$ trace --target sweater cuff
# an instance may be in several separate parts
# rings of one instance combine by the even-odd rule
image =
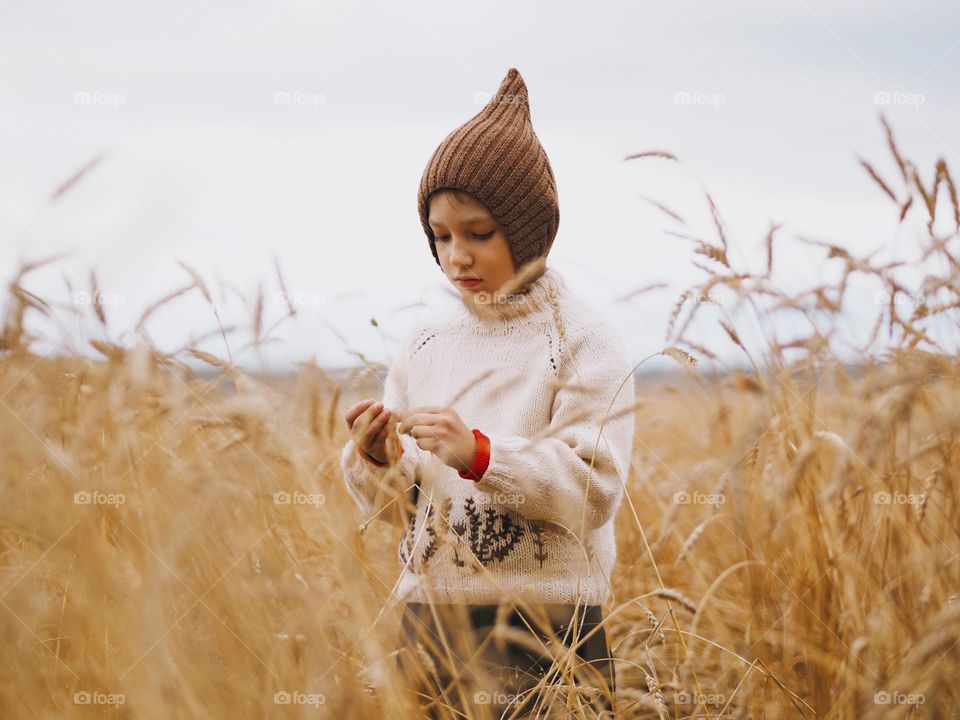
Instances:
[[[488,467],[490,456],[490,439],[475,427],[472,431],[477,441],[477,450],[472,466],[465,471],[457,471],[461,478],[479,481]]]

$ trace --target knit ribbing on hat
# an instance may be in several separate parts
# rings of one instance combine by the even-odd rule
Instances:
[[[529,261],[548,254],[559,227],[559,208],[555,178],[548,158],[532,126],[526,85],[517,69],[511,67],[502,81],[496,93],[479,113],[449,134],[435,150],[422,175],[418,195],[418,210],[434,259],[440,264],[433,233],[428,220],[428,201],[432,193],[447,188],[467,191],[486,205],[505,232],[516,272]]]

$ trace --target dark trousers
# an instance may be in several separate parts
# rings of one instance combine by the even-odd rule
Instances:
[[[522,610],[510,605],[504,608],[504,627],[508,629],[508,638],[493,637],[498,606],[477,604],[404,604],[400,633],[401,649],[396,662],[418,696],[422,709],[428,718],[463,718],[464,705],[470,706],[475,715],[484,716],[480,706],[489,706],[493,717],[509,717],[519,708],[518,718],[538,710],[542,717],[564,717],[572,686],[583,704],[590,704],[598,714],[606,711],[611,718],[615,700],[615,673],[613,659],[604,629],[601,606],[541,604]],[[576,655],[565,659],[560,653],[576,644]],[[551,657],[551,635],[557,644]]]

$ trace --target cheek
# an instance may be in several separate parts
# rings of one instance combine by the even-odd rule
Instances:
[[[448,264],[448,258],[449,254],[447,246],[443,243],[435,243],[436,252],[442,268],[446,268]]]
[[[505,235],[500,235],[497,247],[500,258],[512,262],[510,248]]]

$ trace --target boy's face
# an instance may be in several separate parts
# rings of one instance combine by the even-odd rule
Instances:
[[[459,198],[447,192],[440,191],[430,197],[428,222],[434,234],[436,250],[441,267],[447,277],[466,299],[473,299],[472,295],[481,291],[490,294],[496,292],[515,272],[512,258],[504,231],[483,203],[473,196],[465,193]],[[479,282],[464,282],[460,278],[478,278]]]

